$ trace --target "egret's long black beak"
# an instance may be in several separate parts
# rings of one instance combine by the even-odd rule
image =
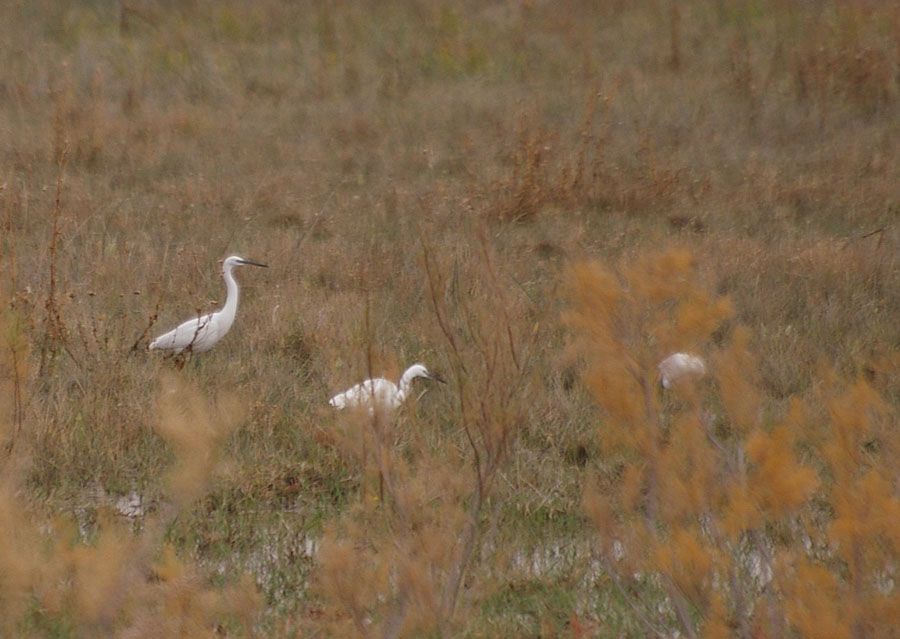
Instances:
[[[430,379],[440,383],[445,384],[447,383],[445,379],[440,375],[436,373],[432,372],[428,374]]]
[[[261,263],[245,259],[241,259],[240,263],[243,265],[251,265],[259,267],[268,267],[268,265],[266,264]]]

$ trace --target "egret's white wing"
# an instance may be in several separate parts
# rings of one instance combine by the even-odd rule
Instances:
[[[663,387],[667,389],[680,377],[687,375],[703,376],[706,372],[706,366],[703,359],[695,355],[679,352],[671,355],[660,362],[658,366]]]
[[[364,382],[357,384],[343,392],[335,395],[329,402],[332,406],[341,409],[370,403],[372,395],[372,386],[373,380],[365,380]]]
[[[346,391],[337,394],[330,398],[329,403],[332,406],[339,409],[344,409],[351,405],[351,398],[354,398],[357,392],[358,386],[354,386]]]
[[[213,313],[186,321],[174,329],[154,339],[149,345],[150,349],[168,350],[179,353],[191,345],[192,351],[201,352],[206,350],[206,345],[209,341],[211,324],[213,320]]]
[[[396,402],[397,388],[395,384],[383,378],[368,379],[356,385],[345,391],[334,396],[329,400],[329,404],[336,408],[340,409],[365,406],[371,409],[373,400],[377,403],[387,408],[396,408]]]

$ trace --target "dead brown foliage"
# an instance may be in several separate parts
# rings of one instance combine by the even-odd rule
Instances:
[[[675,385],[672,396],[657,388],[655,363],[672,350],[705,351],[713,335],[732,312],[728,301],[709,297],[696,282],[689,253],[672,251],[624,264],[615,272],[591,263],[575,266],[569,276],[572,307],[565,319],[575,331],[575,345],[585,364],[584,380],[604,414],[598,433],[606,455],[617,460],[614,474],[596,477],[586,490],[584,504],[600,535],[597,551],[615,583],[653,633],[664,633],[673,621],[688,636],[782,636],[790,628],[805,636],[881,636],[897,622],[891,610],[897,594],[883,582],[898,554],[897,538],[891,525],[900,501],[890,482],[890,453],[897,445],[896,416],[873,388],[860,379],[846,386],[829,376],[820,401],[827,413],[796,397],[776,416],[758,387],[757,367],[748,330],[738,327],[712,357],[713,385],[687,378]],[[653,585],[658,585],[665,602],[658,608],[648,607]]]

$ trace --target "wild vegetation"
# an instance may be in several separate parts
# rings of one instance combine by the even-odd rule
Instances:
[[[291,3],[140,0],[57,2],[0,3],[0,300],[0,621],[4,637],[314,636],[887,637],[898,628],[898,412],[900,397],[900,6],[881,2],[700,1]],[[243,295],[233,330],[219,345],[181,367],[146,350],[149,339],[225,299],[217,262],[231,253],[263,261],[271,268],[238,273]],[[326,398],[368,376],[393,377],[415,360],[443,373],[447,386],[422,385],[397,414],[336,413]],[[660,389],[655,364],[674,350],[703,355],[710,374]]]

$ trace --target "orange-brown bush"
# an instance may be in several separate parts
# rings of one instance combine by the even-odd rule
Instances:
[[[639,258],[612,271],[597,264],[577,264],[569,275],[570,310],[566,316],[585,366],[584,381],[604,414],[598,437],[613,467],[593,480],[585,491],[584,505],[599,533],[598,554],[624,596],[629,599],[651,633],[675,626],[688,636],[783,636],[789,628],[803,636],[885,636],[896,626],[898,594],[892,583],[898,555],[897,519],[900,500],[891,479],[893,456],[899,443],[895,413],[864,380],[851,383],[846,390],[826,376],[818,406],[794,398],[786,405],[773,404],[759,391],[750,335],[745,328],[735,326],[727,340],[721,329],[732,314],[729,300],[709,296],[698,282],[689,252],[673,250],[655,256]],[[655,363],[676,349],[709,353],[713,368],[712,381],[684,378],[665,394],[659,385]],[[664,604],[656,609],[657,588]]]

